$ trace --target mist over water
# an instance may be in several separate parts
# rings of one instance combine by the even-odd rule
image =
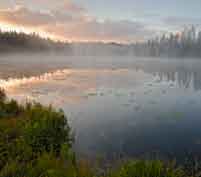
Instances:
[[[15,98],[22,102],[28,100],[38,101],[45,104],[52,104],[58,108],[62,107],[68,116],[76,137],[75,148],[78,153],[87,155],[102,154],[112,156],[122,154],[135,157],[140,156],[160,155],[163,157],[176,157],[181,158],[190,153],[200,155],[201,141],[200,117],[201,113],[201,61],[194,59],[169,59],[163,58],[159,59],[149,58],[123,57],[99,57],[87,56],[83,57],[75,56],[74,57],[49,55],[15,56],[0,57],[0,87],[4,88],[10,98]]]

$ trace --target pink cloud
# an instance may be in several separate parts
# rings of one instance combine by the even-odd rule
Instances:
[[[131,21],[123,21],[104,20],[100,21],[97,19],[89,15],[88,14],[86,9],[75,4],[68,0],[63,0],[55,4],[55,7],[50,10],[36,10],[23,6],[17,6],[13,8],[7,9],[0,9],[0,23],[4,23],[11,24],[29,29],[39,29],[41,32],[56,36],[60,39],[76,41],[103,41],[126,42],[131,42],[148,38],[152,37],[154,35],[154,31],[150,30],[143,24],[139,22]],[[43,3],[48,3],[44,0]],[[48,2],[51,1],[53,0],[48,0]]]

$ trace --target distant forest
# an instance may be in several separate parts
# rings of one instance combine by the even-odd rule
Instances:
[[[58,42],[52,40],[47,38],[42,38],[38,35],[35,33],[30,34],[26,34],[22,32],[18,33],[14,31],[6,32],[4,32],[0,30],[0,53],[4,53],[21,52],[38,52],[57,51],[62,51],[65,49],[66,51],[69,47],[68,43]]]
[[[181,32],[174,34],[175,33],[165,34],[160,37],[150,40],[143,42],[138,42],[131,44],[105,43],[101,42],[77,43],[71,43],[57,42],[50,39],[45,39],[34,33],[33,34],[29,34],[13,32],[4,32],[0,31],[0,53],[25,52],[63,52],[68,55],[78,55],[85,56],[89,55],[94,56],[110,55],[121,56],[129,56],[152,57],[167,57],[171,58],[176,57],[192,57],[201,58],[201,31],[195,30],[197,29],[193,26],[190,28],[186,28]]]
[[[162,37],[147,41],[148,42],[140,43],[136,43],[134,46],[134,51],[135,55],[140,56],[164,57],[201,57],[201,31],[197,31],[195,27],[193,26],[190,28],[185,28],[182,32],[178,33],[175,34],[171,33],[167,35],[164,34]]]

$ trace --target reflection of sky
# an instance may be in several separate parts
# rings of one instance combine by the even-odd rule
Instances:
[[[198,155],[201,144],[200,116],[201,112],[200,108],[201,104],[201,78],[199,61],[189,61],[185,62],[173,61],[168,62],[164,61],[145,60],[128,62],[128,60],[121,64],[125,68],[120,68],[117,58],[116,63],[112,62],[112,68],[109,68],[110,64],[108,57],[106,61],[107,70],[103,64],[104,59],[101,60],[101,68],[98,66],[91,68],[80,68],[77,66],[73,69],[69,69],[70,74],[60,78],[56,77],[49,78],[48,82],[43,82],[32,84],[28,83],[9,91],[9,95],[19,99],[28,98],[33,98],[46,104],[51,103],[59,107],[62,107],[69,116],[71,124],[76,134],[76,147],[79,152],[84,153],[91,153],[95,152],[106,153],[114,152],[135,155],[145,154],[149,152],[156,154],[161,154],[182,156],[190,150]],[[125,63],[129,64],[126,69]]]

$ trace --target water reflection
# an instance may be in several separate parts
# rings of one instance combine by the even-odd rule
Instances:
[[[181,158],[190,153],[201,155],[201,121],[200,117],[201,113],[201,62],[196,60],[181,61],[175,60],[168,61],[164,60],[147,59],[141,60],[110,58],[95,60],[96,62],[87,67],[77,63],[73,60],[70,67],[64,75],[57,77],[48,77],[45,82],[25,82],[12,88],[7,90],[9,96],[22,100],[27,98],[36,100],[46,104],[50,103],[58,107],[62,107],[69,116],[70,122],[75,132],[76,136],[75,149],[81,154],[86,154],[90,155],[99,154],[111,157],[118,155],[139,156],[145,156],[176,157]],[[62,62],[63,67],[69,65]]]
[[[179,87],[190,88],[196,90],[200,90],[201,88],[201,73],[193,72],[177,71],[173,72],[165,72],[155,73],[155,75],[159,77],[159,81],[164,81],[164,80],[168,82],[175,82]]]

